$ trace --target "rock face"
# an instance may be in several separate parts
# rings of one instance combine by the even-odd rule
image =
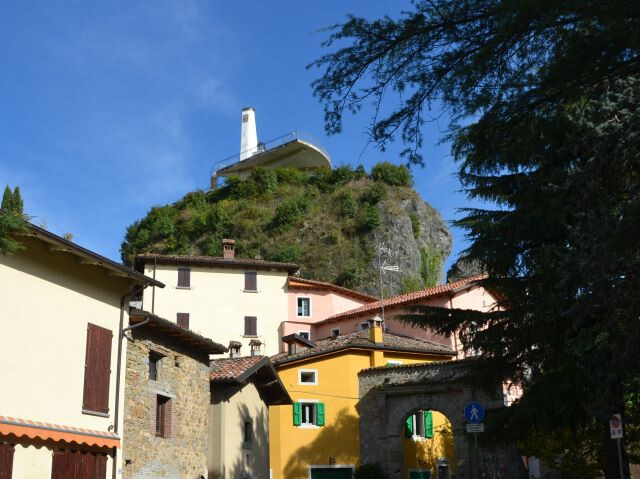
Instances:
[[[470,260],[464,257],[460,257],[450,268],[447,273],[447,282],[454,282],[467,277],[474,276],[485,273],[485,271],[481,263],[476,260]]]
[[[450,253],[452,245],[452,235],[439,213],[426,203],[412,187],[410,174],[401,167],[391,167],[402,173],[400,181],[396,176],[369,175],[363,169],[344,166],[330,170],[307,173],[291,168],[268,170],[255,169],[247,179],[231,178],[224,187],[213,190],[192,192],[173,204],[152,208],[147,216],[129,227],[121,249],[124,262],[132,266],[138,253],[201,254],[220,257],[222,238],[236,239],[236,256],[300,264],[300,276],[333,283],[375,295],[380,295],[379,266],[379,244],[384,244],[383,263],[399,267],[399,272],[387,271],[383,274],[383,291],[385,296],[417,290],[434,285],[443,279],[442,265]]]

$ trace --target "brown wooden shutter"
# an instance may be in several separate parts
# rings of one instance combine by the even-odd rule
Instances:
[[[107,459],[106,455],[97,453],[66,450],[55,450],[53,454],[51,479],[106,479],[106,471]]]
[[[113,333],[109,330],[89,323],[87,329],[87,337],[85,371],[83,403],[83,409],[89,411],[104,413],[109,413],[109,401],[110,367]]]
[[[10,444],[0,444],[0,479],[12,479],[12,471],[14,451],[14,446]]]
[[[253,316],[245,316],[245,330],[244,335],[251,336],[256,336],[257,334],[257,317]]]
[[[178,286],[181,287],[190,287],[190,272],[191,272],[190,268],[186,268],[180,267],[182,268],[178,268]]]
[[[244,289],[248,291],[256,291],[257,289],[257,273],[255,272],[245,272],[245,287]]]
[[[188,313],[177,313],[177,324],[181,327],[185,329],[189,329],[189,324],[190,314]]]

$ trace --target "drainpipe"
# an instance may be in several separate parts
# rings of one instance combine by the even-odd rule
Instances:
[[[453,332],[453,335],[454,349],[456,353],[456,358],[458,358],[459,354],[458,350],[457,337],[457,332]],[[453,300],[453,295],[450,295],[449,298],[449,308],[452,309],[453,309],[453,305],[452,298]]]
[[[151,313],[155,315],[155,291],[156,287],[155,284],[152,288],[152,302]],[[156,277],[156,274],[157,258],[154,258],[153,278],[155,281]]]
[[[120,316],[118,334],[117,370],[116,375],[115,405],[114,418],[114,434],[118,435],[120,397],[119,397],[121,373],[122,347],[122,341],[124,334],[124,319],[125,305],[128,304],[127,299],[128,298],[143,291],[148,285],[143,285],[143,286],[135,288],[128,293],[122,296],[120,304]],[[117,448],[113,447],[113,459],[112,478],[116,479],[117,469]]]

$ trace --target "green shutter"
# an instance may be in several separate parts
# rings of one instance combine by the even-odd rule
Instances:
[[[325,404],[323,403],[317,403],[316,406],[316,425],[319,426],[324,426],[325,424]]]
[[[413,415],[411,415],[406,419],[405,424],[405,435],[407,438],[412,437],[413,433]]]
[[[433,422],[432,411],[426,411],[424,414],[425,438],[432,438],[433,436]]]
[[[300,426],[301,424],[301,404],[298,402],[294,402],[293,405],[293,422],[294,426]]]

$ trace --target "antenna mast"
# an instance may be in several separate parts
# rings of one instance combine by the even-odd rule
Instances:
[[[389,259],[391,253],[391,249],[385,246],[383,242],[378,242],[377,248],[378,250],[379,278],[379,283],[381,303],[381,317],[384,330],[385,322],[384,297],[383,272],[386,271],[400,272],[398,265],[388,265],[386,258],[383,263],[382,254],[385,253]]]

